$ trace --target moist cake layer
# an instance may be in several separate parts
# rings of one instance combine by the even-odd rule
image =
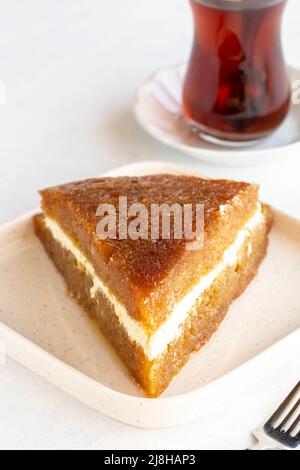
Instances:
[[[132,341],[137,343],[142,349],[146,357],[151,361],[164,352],[168,346],[180,333],[180,327],[186,320],[197,299],[208,289],[209,289],[215,280],[228,266],[235,265],[237,261],[238,255],[250,232],[254,231],[258,226],[264,223],[264,219],[261,205],[259,204],[255,213],[249,219],[242,230],[240,230],[235,240],[227,249],[224,253],[221,261],[208,273],[200,278],[198,282],[184,298],[176,304],[166,320],[158,328],[155,332],[149,333],[140,322],[133,319],[128,313],[125,306],[121,303],[99,277],[91,263],[59,225],[54,220],[47,217],[44,220],[45,225],[51,233],[54,239],[65,249],[71,252],[79,267],[87,273],[92,279],[93,283],[90,293],[93,299],[99,290],[105,296],[113,306],[119,321]],[[250,244],[247,249],[252,249]]]
[[[84,269],[78,269],[78,261],[73,254],[62,246],[53,236],[44,223],[44,216],[36,217],[36,230],[46,249],[60,271],[63,275],[72,294],[81,305],[90,313],[96,317],[102,329],[111,341],[133,375],[146,391],[148,395],[154,397],[159,395],[167,386],[174,376],[182,367],[188,359],[191,352],[198,349],[205,344],[213,333],[218,327],[233,299],[243,291],[254,275],[266,251],[267,235],[270,225],[269,212],[265,209],[264,223],[254,224],[241,246],[235,263],[229,264],[217,277],[192,308],[180,329],[180,334],[175,337],[164,352],[151,361],[139,344],[131,339],[118,317],[114,306],[102,290],[97,290],[94,297],[90,295],[94,285],[93,277]]]
[[[98,276],[116,297],[132,318],[143,324],[149,333],[156,331],[159,326],[164,323],[176,306],[198,283],[200,277],[209,274],[212,269],[221,262],[224,252],[235,240],[249,218],[255,212],[258,199],[258,186],[249,184],[222,180],[207,180],[193,177],[166,175],[138,177],[103,178],[60,186],[42,191],[42,208],[49,218],[55,220],[67,235],[92,264]],[[185,240],[99,240],[96,235],[96,228],[99,221],[96,214],[98,205],[102,203],[110,203],[118,210],[118,196],[126,196],[129,203],[143,203],[147,208],[152,204],[204,204],[205,218],[205,243],[203,249],[191,253],[185,249]]]
[[[195,304],[187,319],[181,329],[181,334],[168,347],[166,351],[151,364],[149,372],[149,381],[147,385],[150,389],[150,395],[159,396],[188,361],[192,352],[197,351],[204,346],[218,329],[233,301],[243,293],[256,274],[261,263],[267,252],[268,240],[268,235],[271,225],[271,215],[268,209],[264,208],[265,219],[263,224],[259,224],[250,234],[240,251],[236,264],[229,265],[215,280],[211,286]],[[243,337],[236,340],[244,341]]]

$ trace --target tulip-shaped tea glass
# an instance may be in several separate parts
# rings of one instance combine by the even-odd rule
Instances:
[[[291,90],[282,50],[281,35],[281,26],[283,13],[287,0],[190,0],[194,17],[195,29],[194,44],[185,80],[183,92],[183,113],[188,122],[206,139],[221,143],[247,144],[268,135],[280,125],[288,113],[290,102]]]

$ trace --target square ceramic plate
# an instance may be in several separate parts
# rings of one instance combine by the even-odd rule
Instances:
[[[202,415],[221,401],[226,400],[279,364],[286,361],[299,351],[300,337],[300,221],[274,210],[275,221],[270,240],[269,252],[257,276],[244,295],[233,304],[227,317],[220,329],[205,348],[192,356],[190,361],[161,398],[152,400],[145,398],[94,323],[67,295],[64,282],[48,258],[33,231],[32,213],[14,221],[0,228],[0,338],[5,344],[7,355],[41,376],[62,390],[102,413],[125,423],[144,428],[155,428],[171,426]],[[139,175],[163,172],[188,174],[192,170],[154,162],[133,165],[119,169],[109,174],[118,175]]]

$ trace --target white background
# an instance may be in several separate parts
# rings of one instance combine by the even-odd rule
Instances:
[[[0,224],[38,205],[37,189],[53,184],[93,176],[119,165],[142,160],[165,160],[192,166],[213,177],[227,177],[254,181],[262,183],[262,196],[268,202],[300,218],[300,154],[283,152],[281,159],[254,168],[226,168],[203,165],[157,143],[140,130],[132,115],[132,105],[136,88],[154,70],[167,64],[177,63],[188,57],[192,35],[192,24],[188,0],[0,0],[0,79],[5,81],[7,89],[7,105],[0,105]],[[28,448],[162,449],[207,448],[242,449],[251,443],[251,430],[264,421],[290,388],[299,380],[299,359],[271,374],[266,371],[265,380],[253,386],[242,396],[198,421],[167,430],[151,431],[137,430],[110,420],[85,407],[11,361],[0,367],[0,448]],[[289,0],[284,22],[284,46],[289,62],[300,65],[300,0]]]

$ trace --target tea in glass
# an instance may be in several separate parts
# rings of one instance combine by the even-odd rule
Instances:
[[[207,138],[211,140],[229,141],[244,143],[265,137],[277,128],[283,121],[289,111],[291,90],[284,59],[281,40],[281,22],[286,0],[190,0],[194,17],[195,29],[194,44],[186,75],[183,93],[183,113],[190,124]]]

